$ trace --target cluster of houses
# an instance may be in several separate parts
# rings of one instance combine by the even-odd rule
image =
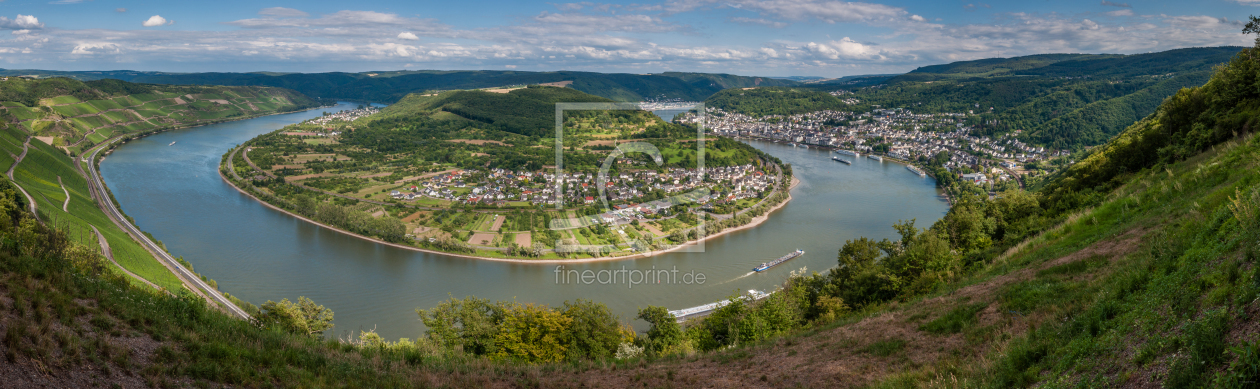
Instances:
[[[363,108],[348,110],[344,110],[314,118],[303,122],[307,124],[326,125],[335,121],[339,121],[350,122],[360,118],[368,116],[379,112],[379,108],[368,106]]]
[[[933,156],[945,151],[952,157],[945,167],[976,166],[982,159],[976,153],[996,160],[1004,166],[1013,167],[1020,163],[1047,159],[1068,153],[1028,145],[1010,135],[994,138],[971,135],[974,129],[965,123],[967,114],[957,113],[919,114],[900,108],[888,109],[878,108],[862,113],[827,110],[789,116],[775,115],[759,118],[708,107],[705,127],[715,134],[734,137],[758,138],[851,150],[865,153],[880,152],[892,157],[907,160]],[[685,122],[699,120],[693,115],[681,119]]]
[[[701,204],[720,204],[758,196],[773,189],[777,175],[767,174],[751,165],[725,167],[712,167],[704,170],[672,168],[660,172],[653,170],[622,171],[610,176],[601,184],[597,174],[584,173],[522,172],[495,168],[483,171],[461,170],[443,173],[392,192],[391,197],[401,200],[414,200],[424,197],[463,203],[476,203],[504,205],[508,202],[527,202],[532,205],[555,205],[557,187],[562,192],[564,206],[574,206],[598,203],[599,185],[603,185],[605,194],[611,203],[631,203],[643,196],[658,191],[670,196],[687,192],[702,192],[707,194],[690,199]],[[641,204],[630,212],[654,211],[658,210]]]

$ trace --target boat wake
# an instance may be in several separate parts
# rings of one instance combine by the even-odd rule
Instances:
[[[758,273],[754,271],[753,271],[744,275],[725,281],[722,282],[717,285],[719,285],[735,281],[752,275]]]

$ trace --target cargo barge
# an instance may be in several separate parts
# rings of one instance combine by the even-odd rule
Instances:
[[[846,164],[851,165],[851,161],[846,160],[838,157],[833,156],[831,159],[834,161],[840,162]]]
[[[760,272],[768,269],[783,263],[804,254],[803,250],[798,249],[770,262],[763,263],[757,267],[753,268],[753,271]]]
[[[715,310],[731,303],[731,299],[720,301],[689,308],[674,310],[668,312],[675,317],[677,322],[682,322],[687,318],[703,316]],[[748,301],[754,301],[762,299],[769,296],[771,294],[755,290],[748,290],[747,294],[737,297],[737,299]]]

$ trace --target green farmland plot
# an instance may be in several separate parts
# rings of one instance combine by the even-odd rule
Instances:
[[[92,100],[88,102],[95,107],[103,111],[113,109],[121,109],[125,107],[111,100]]]
[[[50,105],[72,104],[82,102],[78,98],[71,96],[59,96],[44,100]]]

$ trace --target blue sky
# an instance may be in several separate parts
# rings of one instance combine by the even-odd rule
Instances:
[[[203,2],[81,0],[28,1],[0,0],[0,67],[69,70],[248,71],[302,72],[443,69],[533,70],[577,70],[640,73],[691,71],[770,76],[836,76],[905,72],[920,66],[973,59],[1047,53],[1140,53],[1187,47],[1253,44],[1251,38],[1240,35],[1243,20],[1260,12],[1260,0],[1139,1],[909,1],[853,2],[821,0],[679,0],[627,2],[425,1],[225,1]]]

